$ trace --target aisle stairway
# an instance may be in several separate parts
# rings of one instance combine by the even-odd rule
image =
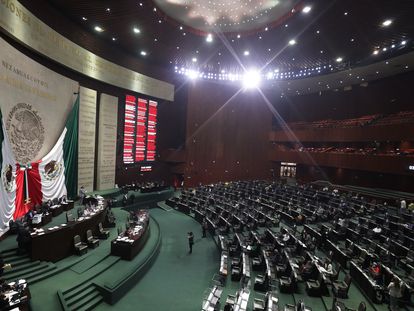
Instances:
[[[59,291],[59,296],[62,306],[65,311],[84,311],[91,310],[102,302],[103,298],[97,287],[91,282],[86,282],[80,286],[74,287],[62,292]]]
[[[26,254],[20,255],[17,252],[17,248],[3,251],[0,253],[3,259],[5,264],[9,264],[13,267],[9,270],[4,272],[2,277],[6,280],[11,282],[20,279],[25,279],[30,284],[37,282],[47,277],[51,272],[57,268],[55,264],[49,262],[35,261],[31,261],[30,257]]]

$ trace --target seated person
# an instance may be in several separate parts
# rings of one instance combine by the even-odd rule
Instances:
[[[320,268],[322,273],[323,273],[327,276],[325,277],[329,277],[333,276],[334,272],[332,263],[331,263],[330,259],[326,258],[323,264]]]
[[[307,280],[310,278],[311,278],[315,265],[314,264],[311,260],[309,260],[305,262],[307,263],[301,264],[303,265],[299,268],[299,272],[302,277],[303,280]]]
[[[7,297],[4,293],[1,293],[0,296],[0,310],[2,310],[8,306],[9,306],[9,301]]]
[[[371,275],[374,280],[378,283],[382,283],[382,271],[380,263],[376,262],[374,262],[369,269]]]
[[[376,227],[372,229],[375,235],[380,235],[382,231],[382,228],[378,226],[376,226]]]

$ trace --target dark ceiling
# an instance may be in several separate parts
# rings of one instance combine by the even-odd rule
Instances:
[[[279,69],[283,71],[297,70],[331,64],[339,69],[352,68],[372,63],[411,51],[414,37],[414,0],[317,0],[309,1],[275,0],[271,2],[284,4],[270,12],[265,8],[270,2],[265,0],[200,0],[195,1],[173,0],[140,1],[136,0],[109,1],[105,0],[46,0],[69,18],[109,44],[117,47],[149,63],[160,65],[173,70],[175,66],[191,68],[207,72],[229,72],[240,73],[243,67],[247,68],[252,66],[269,70]],[[240,26],[244,31],[237,31],[237,19],[225,10],[233,3],[235,7],[242,2],[247,12],[238,22],[249,21],[249,26]],[[199,3],[203,1],[211,5],[204,10],[205,18],[215,22],[211,25],[199,21],[203,12],[202,5],[195,14],[188,3]],[[387,18],[393,22],[388,27],[381,25]],[[301,11],[306,5],[311,7],[310,12],[306,14]],[[209,31],[213,38],[213,42],[205,42]],[[99,33],[93,29],[99,25],[104,31]],[[233,23],[231,28],[225,27],[231,19]],[[297,43],[293,45],[288,44],[293,38]],[[180,22],[170,16],[182,18]],[[139,33],[134,32],[134,27],[139,28]],[[286,11],[286,6],[293,7]],[[211,17],[212,11],[217,16]],[[140,55],[143,50],[147,55]],[[339,58],[343,59],[339,62],[335,61]],[[249,1],[251,6],[245,4]]]

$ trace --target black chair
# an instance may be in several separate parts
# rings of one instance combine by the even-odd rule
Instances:
[[[350,275],[348,273],[345,277],[344,281],[340,282],[333,282],[333,292],[336,297],[341,298],[347,298],[348,294],[348,292],[352,279]]]
[[[320,297],[322,294],[322,288],[323,282],[322,275],[319,275],[317,280],[311,279],[309,279],[306,283],[306,291],[310,297],[311,296],[316,297]]]
[[[292,271],[290,276],[289,277],[281,276],[279,280],[279,286],[280,292],[287,293],[292,293],[295,291],[296,287],[296,277],[294,272]]]
[[[104,230],[101,222],[100,224],[99,222],[98,227],[98,235],[99,239],[107,239],[110,235],[110,231],[108,230]]]
[[[72,212],[67,212],[66,215],[66,219],[68,223],[70,222],[74,222],[75,220],[73,216]]]
[[[86,239],[87,243],[90,248],[95,248],[99,246],[99,239],[94,238],[92,234],[92,232],[89,228],[86,233]]]
[[[254,283],[254,290],[265,292],[267,289],[267,275],[262,275],[260,274],[256,276]]]
[[[79,235],[75,235],[74,238],[74,246],[76,254],[81,255],[87,253],[87,248],[88,248],[87,244],[82,242],[80,237]]]

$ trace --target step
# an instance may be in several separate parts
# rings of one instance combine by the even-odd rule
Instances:
[[[76,311],[87,311],[92,310],[102,302],[103,302],[103,300],[102,296],[98,296],[100,297],[97,297],[92,300],[87,304],[81,308],[77,309]]]
[[[81,292],[85,290],[91,285],[89,282],[85,282],[85,283],[69,288],[68,290],[62,291],[62,294],[66,301],[77,295]]]
[[[6,277],[7,280],[13,281],[20,278],[28,280],[30,278],[34,276],[36,276],[51,270],[56,269],[56,266],[43,265],[43,266],[36,267],[36,269],[29,270],[23,273],[17,273]]]
[[[35,273],[30,274],[25,276],[26,279],[29,284],[32,284],[36,282],[44,279],[51,275],[55,274],[53,273],[49,274],[47,273],[56,270],[57,267],[54,265],[49,265],[39,271],[38,271]],[[36,281],[33,281],[33,279],[36,279]]]
[[[8,261],[10,260],[5,261],[7,260],[3,261],[8,264],[11,264],[12,268],[16,267],[29,262],[32,262],[30,258],[28,257],[22,257],[14,260]]]
[[[92,301],[97,298],[99,299],[103,299],[100,293],[96,288],[92,293],[85,297],[76,301],[75,303],[70,306],[69,307],[70,310],[77,310],[87,305]]]
[[[15,262],[11,263],[12,268],[9,270],[4,272],[4,275],[10,274],[14,272],[20,271],[31,267],[36,265],[38,264],[32,264],[35,263],[29,260],[31,259],[27,259],[19,262]]]
[[[95,286],[91,284],[89,284],[89,286],[84,290],[80,292],[76,295],[71,295],[71,297],[70,298],[66,297],[64,297],[67,305],[70,306],[71,306],[77,303],[77,301],[81,300],[94,293],[96,290]]]
[[[41,265],[41,262],[39,261],[35,261],[33,262],[27,263],[21,266],[13,267],[12,265],[12,269],[4,272],[3,276],[6,278],[7,278],[11,275],[24,273],[27,271],[29,271],[38,268],[39,265]]]

